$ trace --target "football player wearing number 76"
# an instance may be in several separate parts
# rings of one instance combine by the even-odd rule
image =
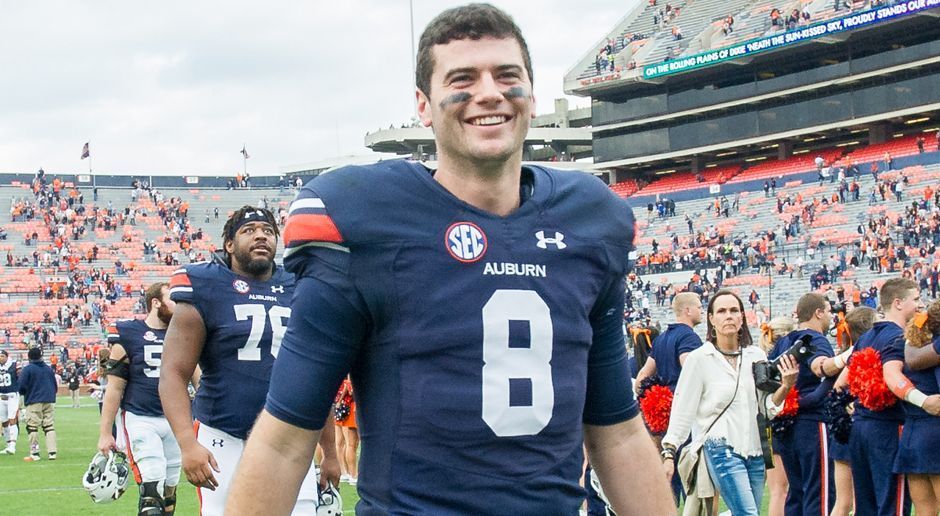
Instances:
[[[208,262],[187,265],[173,274],[170,281],[170,298],[177,303],[166,335],[159,388],[164,410],[182,451],[182,469],[188,481],[197,486],[201,515],[221,515],[232,485],[231,480],[242,454],[244,442],[263,405],[268,389],[272,366],[291,315],[290,301],[294,290],[294,276],[275,264],[278,230],[274,216],[266,209],[244,206],[230,216],[223,228],[223,253]],[[318,495],[315,469],[309,466],[302,476],[304,480],[297,502],[289,508],[300,514],[314,514]],[[324,433],[324,457],[321,482],[338,485],[340,470],[333,443],[332,425],[328,425],[328,431]],[[186,386],[198,363],[203,373],[192,407]],[[313,450],[318,441],[314,440],[303,444]]]
[[[417,101],[422,123],[434,129],[439,166],[435,171],[403,160],[342,169],[312,179],[293,200],[285,232],[285,267],[298,276],[292,316],[275,366],[266,405],[247,443],[227,507],[230,514],[287,514],[314,452],[303,445],[317,439],[342,379],[351,371],[361,439],[358,514],[577,514],[585,493],[579,484],[585,448],[617,515],[668,515],[676,512],[665,478],[642,473],[654,471],[660,463],[633,396],[622,331],[624,281],[635,232],[631,208],[591,175],[522,165],[523,143],[535,108],[529,54],[520,30],[505,12],[482,3],[446,10],[431,22],[421,37],[417,62]]]

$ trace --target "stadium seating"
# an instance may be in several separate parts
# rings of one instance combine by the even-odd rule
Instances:
[[[85,199],[88,210],[94,204],[105,208],[110,201],[116,211],[123,211],[125,206],[146,211],[146,215],[136,217],[136,226],[127,224],[110,231],[99,229],[89,232],[84,239],[71,241],[71,249],[84,257],[97,244],[99,257],[91,262],[83,258],[76,266],[76,271],[89,271],[93,268],[113,274],[116,282],[122,287],[129,286],[130,297],[123,295],[112,304],[103,303],[102,319],[86,327],[80,324],[70,329],[59,328],[51,342],[58,346],[68,346],[70,354],[80,353],[84,345],[94,346],[102,343],[103,323],[107,321],[138,316],[134,311],[138,289],[156,281],[166,281],[177,266],[152,261],[152,257],[144,256],[143,243],[152,240],[161,253],[176,253],[182,264],[187,261],[178,241],[169,237],[167,229],[157,212],[158,206],[146,195],[131,203],[130,189],[99,189],[98,203]],[[53,314],[64,304],[82,304],[80,299],[41,298],[42,289],[49,281],[66,276],[65,265],[58,272],[51,267],[33,266],[33,251],[43,253],[53,245],[49,233],[41,217],[29,221],[1,222],[9,236],[0,246],[0,260],[9,252],[18,260],[27,256],[30,266],[0,267],[0,331],[11,330],[10,345],[0,335],[0,349],[24,350],[27,337],[23,327],[55,328],[55,324],[42,322],[45,311]],[[192,189],[164,191],[166,198],[178,197],[194,207],[189,213],[191,229],[203,228],[204,239],[192,241],[192,247],[205,258],[221,241],[222,227],[229,214],[244,205],[258,205],[260,198],[267,197],[269,207],[277,214],[278,210],[287,208],[291,195],[289,191],[261,190],[202,191]],[[33,199],[28,185],[20,184],[0,188],[0,209],[9,214],[13,199]],[[115,274],[115,263],[119,259],[126,269],[123,274]],[[23,242],[34,232],[40,237],[30,246]],[[219,219],[215,219],[211,209],[218,207]]]

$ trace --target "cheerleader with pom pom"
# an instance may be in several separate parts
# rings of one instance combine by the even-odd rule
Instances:
[[[911,382],[903,387],[905,421],[894,466],[894,473],[905,475],[916,514],[937,514],[940,509],[940,449],[937,445],[940,441],[940,390],[940,366],[917,371],[905,366],[903,372]],[[905,333],[907,344],[916,348],[928,347],[940,343],[940,302],[934,302],[926,312],[919,313],[908,323]]]
[[[848,392],[847,386],[844,382],[847,374],[843,374],[827,394],[826,401],[827,422],[830,438],[830,456],[833,460],[836,495],[835,505],[829,516],[849,516],[854,508],[854,489],[850,462],[851,456],[848,444],[851,433],[851,416],[848,410],[855,398]],[[864,306],[859,306],[849,311],[840,323],[841,331],[837,332],[837,352],[843,357],[846,352],[850,355],[858,338],[872,328],[877,313],[874,309]]]
[[[899,438],[904,420],[904,412],[896,397],[905,395],[897,386],[910,383],[903,374],[904,328],[921,306],[919,286],[910,279],[896,278],[885,282],[880,291],[880,303],[885,319],[875,323],[871,329],[860,337],[849,360],[847,377],[850,392],[858,398],[853,416],[853,426],[849,443],[853,481],[855,492],[856,514],[886,515],[891,514],[909,514],[910,500],[905,489],[904,476],[892,473],[898,449]]]
[[[779,365],[783,384],[771,395],[757,391],[751,371],[754,362],[767,359],[765,352],[752,344],[746,321],[743,301],[731,291],[721,290],[710,299],[707,312],[707,342],[687,356],[676,388],[667,432],[663,440],[663,467],[669,479],[675,471],[676,448],[695,430],[688,452],[692,457],[701,456],[698,468],[689,476],[697,480],[688,494],[683,515],[698,514],[714,495],[716,483],[726,504],[734,515],[758,515],[764,486],[765,469],[757,417],[761,405],[773,418],[782,408],[787,394],[795,382],[799,369],[792,357],[784,356]]]
[[[773,459],[774,467],[767,470],[766,475],[769,497],[768,516],[784,516],[784,505],[789,487],[779,450],[780,445],[775,431],[772,439]],[[778,317],[773,319],[768,323],[761,325],[760,347],[767,353],[771,351],[778,340],[794,330],[797,321],[790,317]],[[783,412],[771,421],[774,426],[777,421],[783,421],[786,417],[788,406],[785,402]],[[787,397],[790,402],[790,408],[793,404],[792,395],[798,392],[794,389]]]

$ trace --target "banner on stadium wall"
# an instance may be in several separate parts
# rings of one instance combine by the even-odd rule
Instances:
[[[726,47],[643,67],[642,74],[643,79],[651,79],[688,71],[782,47],[797,43],[851,30],[878,23],[901,16],[940,6],[940,0],[911,0],[888,6],[871,9],[839,18],[821,22],[789,31],[748,41],[732,46]]]
[[[196,176],[186,176],[185,179],[185,183],[188,184],[198,184],[200,179]]]
[[[709,186],[709,193],[712,194],[719,194],[721,190],[721,188],[720,184],[713,184]]]
[[[79,183],[90,183],[91,181],[91,176],[87,174],[81,174],[77,176],[77,178]]]

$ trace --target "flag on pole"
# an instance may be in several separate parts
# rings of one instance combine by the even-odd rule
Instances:
[[[247,159],[250,157],[247,152],[245,146],[243,146],[243,149],[239,152],[245,157],[243,158]]]
[[[89,143],[90,142],[86,142],[83,147],[81,158],[82,160],[89,157],[90,156]]]

